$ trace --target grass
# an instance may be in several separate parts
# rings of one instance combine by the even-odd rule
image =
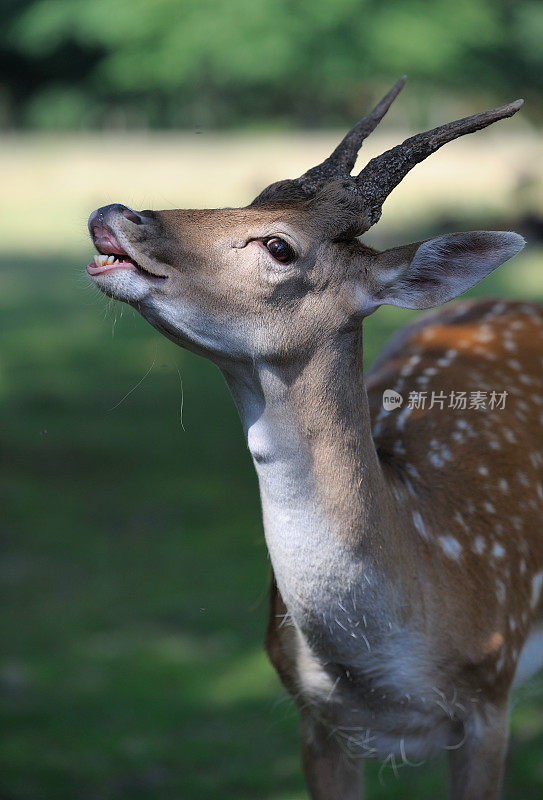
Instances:
[[[2,332],[0,363],[3,459],[1,465],[5,652],[0,665],[4,737],[0,747],[1,800],[257,800],[301,800],[306,797],[298,760],[296,715],[265,658],[261,645],[267,612],[268,561],[262,535],[257,485],[233,404],[219,373],[209,364],[169,344],[135,314],[100,297],[81,274],[88,248],[67,237],[75,254],[67,256],[49,228],[42,253],[32,253],[32,241],[42,236],[43,220],[29,219],[30,232],[16,252],[0,254]],[[543,691],[536,681],[516,705],[506,797],[536,800],[543,793]],[[401,770],[399,779],[370,765],[367,795],[373,799],[443,797],[443,764]],[[477,288],[478,293],[543,298],[541,253],[533,250],[500,271]],[[370,362],[389,334],[410,315],[384,308],[367,325],[366,345]],[[180,423],[181,379],[183,391],[183,428]]]

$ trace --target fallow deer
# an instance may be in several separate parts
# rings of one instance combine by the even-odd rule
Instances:
[[[535,304],[501,300],[465,301],[425,315],[393,339],[365,382],[362,365],[362,322],[382,304],[422,310],[456,298],[522,249],[524,240],[514,232],[460,232],[377,252],[358,238],[378,221],[385,198],[413,167],[446,143],[516,113],[522,100],[418,134],[370,161],[356,177],[351,175],[361,143],[380,121],[403,85],[404,78],[349,132],[330,157],[300,177],[271,184],[248,207],[211,210],[134,211],[116,203],[93,212],[88,225],[99,256],[86,268],[99,290],[134,307],[166,338],[213,361],[221,369],[236,402],[259,480],[266,540],[274,573],[266,648],[272,662],[299,709],[303,768],[313,800],[353,800],[360,796],[360,760],[368,758],[409,763],[448,750],[451,797],[455,800],[498,798],[507,748],[510,687],[543,664],[543,308]],[[388,388],[419,401],[423,392],[450,397],[456,392],[507,393],[507,403],[444,407],[405,401],[402,409],[386,412],[380,400]]]

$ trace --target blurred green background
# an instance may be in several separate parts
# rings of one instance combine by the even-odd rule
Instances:
[[[381,128],[364,146],[364,161],[421,126],[432,125],[525,95],[528,104],[516,118],[452,144],[416,169],[387,202],[382,220],[366,241],[384,247],[454,229],[513,228],[530,240],[523,254],[482,283],[473,293],[543,299],[543,147],[541,136],[543,77],[543,6],[538,2],[476,0],[448,2],[353,0],[252,1],[182,0],[4,0],[2,11],[0,101],[0,304],[2,308],[0,371],[2,450],[3,628],[0,798],[4,800],[301,800],[306,797],[299,766],[295,712],[262,652],[269,564],[262,536],[257,486],[235,410],[220,375],[210,364],[167,343],[130,309],[108,301],[91,286],[84,269],[93,252],[85,229],[90,210],[116,200],[137,208],[246,204],[268,182],[301,172],[328,154],[344,131],[405,71],[411,80]],[[543,685],[535,679],[515,700],[506,797],[530,800],[543,796]],[[369,798],[443,798],[443,763],[416,769],[368,769]],[[369,365],[388,336],[411,315],[383,308],[366,324],[366,359]]]
[[[318,125],[350,121],[383,78],[389,81],[406,71],[436,102],[448,92],[481,96],[522,91],[533,102],[532,113],[541,115],[543,84],[543,8],[539,0],[455,0],[454,6],[447,0],[404,0],[397,2],[373,0],[239,0],[79,0],[3,0],[3,38],[6,48],[2,62],[3,90],[0,102],[5,124],[55,129],[110,128],[245,127],[255,125]],[[408,104],[428,117],[435,111],[419,97]]]

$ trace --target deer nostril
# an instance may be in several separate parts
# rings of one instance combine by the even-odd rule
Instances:
[[[126,207],[121,212],[123,216],[133,223],[138,225],[143,223],[142,217],[132,210]]]

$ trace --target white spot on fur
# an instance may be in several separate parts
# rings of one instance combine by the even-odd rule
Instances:
[[[462,547],[458,540],[451,536],[438,536],[438,541],[443,551],[447,557],[455,560],[459,559],[462,551]]]
[[[418,532],[425,540],[429,540],[429,536],[421,516],[418,511],[413,511],[412,516],[414,524]]]
[[[486,543],[485,538],[479,535],[474,539],[472,547],[473,551],[480,556],[484,551],[486,547]]]
[[[492,554],[495,558],[500,559],[504,557],[505,553],[505,549],[501,544],[497,543],[495,543],[492,549]]]

